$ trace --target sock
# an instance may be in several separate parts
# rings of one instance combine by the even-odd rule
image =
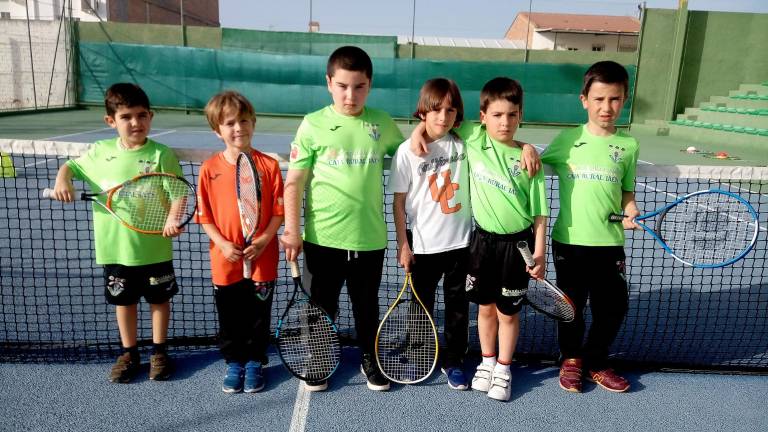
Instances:
[[[167,345],[164,341],[163,343],[153,343],[152,352],[152,354],[163,354],[167,352]]]
[[[482,357],[482,364],[494,367],[497,363],[496,355],[494,354],[483,354]]]
[[[510,373],[510,367],[511,363],[501,362],[503,361],[498,361],[495,366],[494,371],[502,372],[508,374]]]
[[[140,357],[139,353],[139,349],[137,345],[130,347],[125,347],[123,348],[124,352],[125,352],[129,353],[132,361],[139,361]]]

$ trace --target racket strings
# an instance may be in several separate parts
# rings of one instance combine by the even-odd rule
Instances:
[[[126,223],[142,231],[162,231],[168,222],[179,226],[188,220],[194,212],[195,200],[191,190],[188,184],[173,177],[161,175],[144,176],[137,180],[126,184],[114,193],[111,200],[110,207],[115,214]]]
[[[337,333],[333,325],[322,310],[307,302],[298,302],[289,308],[281,322],[278,341],[278,348],[285,364],[294,374],[308,380],[319,380],[327,378],[335,369],[340,359],[341,349]]]
[[[574,319],[575,312],[572,304],[558,292],[550,288],[542,281],[531,279],[526,295],[527,301],[533,306],[543,312],[560,318],[566,321],[570,321]]]
[[[242,220],[244,231],[250,233],[254,233],[259,222],[260,191],[260,182],[257,174],[251,164],[246,157],[238,157],[238,198],[241,204]]]
[[[689,263],[706,264],[717,264],[736,258],[752,244],[757,230],[757,225],[747,206],[734,197],[721,193],[704,193],[685,200],[668,210],[663,216],[660,222],[660,235],[677,257]]]
[[[378,361],[383,373],[396,382],[417,382],[429,375],[435,365],[437,346],[435,329],[428,313],[422,306],[413,301],[402,301],[393,309],[389,313],[382,323],[378,339]]]

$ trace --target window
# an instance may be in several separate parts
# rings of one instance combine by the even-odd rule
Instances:
[[[603,44],[593,44],[592,47],[592,51],[595,52],[600,52],[605,51],[605,45]]]
[[[567,50],[570,51],[578,51],[578,48],[571,47],[567,47]]]
[[[0,19],[7,20],[11,18],[10,13],[11,12],[0,12]]]

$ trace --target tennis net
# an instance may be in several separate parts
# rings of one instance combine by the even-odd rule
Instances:
[[[612,349],[614,359],[644,366],[715,370],[768,371],[768,270],[766,266],[766,232],[768,213],[768,167],[659,166],[639,165],[636,192],[639,207],[648,212],[689,192],[716,187],[740,194],[758,210],[760,227],[757,246],[744,259],[726,268],[698,269],[685,266],[668,256],[642,231],[628,233],[626,248],[630,298],[629,313]],[[0,361],[38,361],[85,360],[116,355],[120,346],[113,308],[105,303],[102,270],[94,261],[90,203],[63,204],[41,198],[41,189],[52,187],[59,164],[86,151],[86,144],[40,141],[0,140],[0,151],[6,155],[0,189]],[[175,268],[182,292],[174,298],[169,343],[179,349],[209,347],[216,344],[217,322],[209,271],[208,240],[198,225],[192,224],[175,242]],[[557,358],[556,323],[526,307],[521,314],[521,332],[516,353],[519,358],[552,359]],[[392,196],[387,194],[385,208],[390,236],[380,294],[380,315],[396,295],[404,277],[396,262],[393,219],[391,213]],[[273,310],[273,329],[288,301],[293,285],[285,262],[281,262]],[[200,162],[211,155],[213,151],[177,149],[186,178],[196,183]],[[344,289],[337,323],[347,343],[355,340],[351,308]],[[144,346],[151,342],[151,322],[146,305],[140,305],[139,337]],[[557,214],[559,201],[556,178],[546,177],[553,219]],[[478,349],[476,314],[471,310],[470,348]],[[436,322],[442,325],[442,294],[438,288]],[[555,277],[550,255],[549,271],[551,279]]]

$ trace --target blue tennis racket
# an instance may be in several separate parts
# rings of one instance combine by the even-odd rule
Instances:
[[[752,249],[756,242],[759,228],[756,210],[744,199],[736,194],[718,189],[709,189],[688,194],[654,211],[635,218],[635,222],[654,238],[671,256],[686,265],[701,268],[710,268],[727,266],[741,259]],[[608,220],[612,222],[620,222],[627,216],[612,214]],[[641,222],[656,217],[653,227]]]

